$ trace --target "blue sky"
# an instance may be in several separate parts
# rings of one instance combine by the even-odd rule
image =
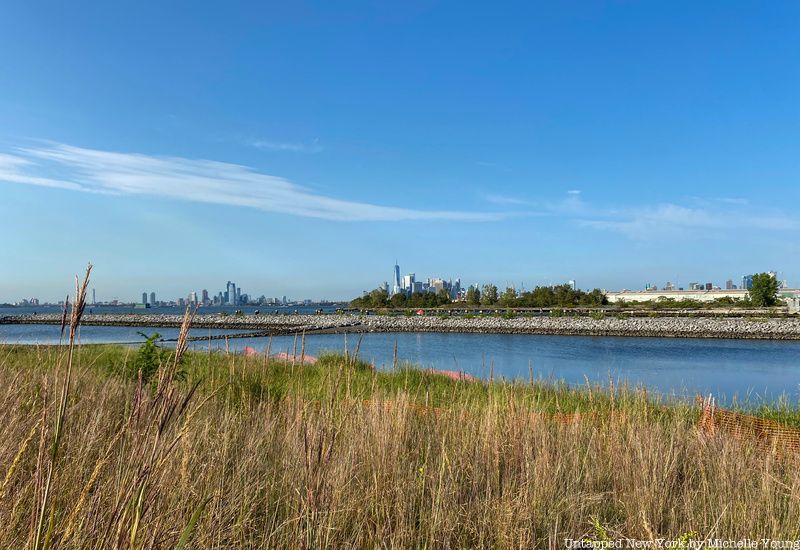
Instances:
[[[580,287],[641,288],[647,283],[737,280],[745,273],[775,269],[795,285],[800,284],[800,4],[793,2],[376,2],[22,2],[5,2],[0,15],[0,224],[4,256],[0,266],[0,302],[34,296],[55,301],[69,289],[71,276],[92,260],[98,299],[137,299],[144,289],[169,299],[205,288],[216,292],[230,278],[257,295],[347,299],[390,278],[396,257],[405,273],[529,287],[576,278]]]

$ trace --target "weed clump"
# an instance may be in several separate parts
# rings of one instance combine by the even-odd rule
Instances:
[[[141,379],[145,384],[150,382],[160,367],[168,361],[171,353],[157,344],[161,339],[161,334],[156,332],[148,336],[148,335],[142,332],[136,332],[146,340],[138,348],[137,352],[126,371],[131,380],[139,377],[141,372]]]

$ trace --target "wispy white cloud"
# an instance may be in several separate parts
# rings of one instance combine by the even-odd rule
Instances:
[[[577,190],[568,190],[566,193],[566,197],[557,202],[548,204],[550,209],[560,214],[568,216],[576,216],[581,215],[592,209],[581,197],[581,191]]]
[[[483,200],[498,205],[524,205],[537,211],[537,215],[558,217],[565,222],[583,227],[616,233],[635,240],[684,237],[699,238],[727,238],[739,231],[800,231],[800,216],[775,209],[757,208],[746,199],[734,197],[683,197],[682,203],[670,202],[651,204],[616,204],[597,201],[577,189],[569,189],[559,197],[544,199],[525,198],[503,194],[482,194]]]
[[[528,212],[528,215],[546,216],[549,215],[572,216],[585,212],[587,207],[586,203],[581,199],[580,191],[571,190],[566,192],[566,196],[555,200],[550,200],[527,198],[505,194],[489,193],[485,193],[481,195],[484,200],[495,205],[514,206],[527,206],[535,212]]]
[[[318,138],[309,143],[278,142],[260,139],[245,140],[246,144],[254,148],[262,150],[282,152],[303,153],[319,153],[325,149],[320,145]]]
[[[248,207],[270,212],[340,221],[392,221],[415,220],[489,221],[504,219],[512,214],[499,212],[476,212],[441,210],[422,210],[374,204],[328,197],[283,178],[258,172],[246,166],[216,161],[113,152],[54,143],[48,143],[42,146],[17,148],[14,153],[0,155],[0,181],[64,189],[75,191],[122,195],[148,195],[178,200]]]
[[[532,203],[529,201],[521,198],[503,195],[493,194],[487,194],[489,195],[484,195],[484,199],[489,202],[493,204],[502,205],[529,205]]]
[[[725,203],[737,205],[746,205],[750,203],[747,199],[738,197],[720,197],[715,199],[720,202]]]
[[[716,235],[720,230],[722,236],[732,231],[763,230],[771,231],[800,230],[800,219],[776,211],[766,211],[758,212],[751,209],[747,210],[737,207],[745,203],[733,202],[728,208],[688,207],[672,203],[621,209],[594,209],[591,214],[592,219],[580,219],[579,224],[586,227],[617,232],[634,239],[650,239],[656,237],[671,237],[682,236],[694,230],[701,230]],[[692,235],[699,236],[705,235],[694,231]]]
[[[25,158],[19,156],[6,154],[0,154],[0,181],[12,181],[18,183],[47,187],[74,190],[82,190],[81,186],[72,182],[47,177],[32,175],[25,172],[33,166],[33,162]]]
[[[748,199],[739,197],[712,197],[690,196],[686,198],[694,204],[698,206],[710,207],[722,205],[745,206],[751,202]]]

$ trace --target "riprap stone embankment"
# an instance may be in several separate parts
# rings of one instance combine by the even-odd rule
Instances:
[[[800,318],[727,318],[657,317],[621,318],[609,316],[599,319],[588,317],[525,317],[509,318],[482,316],[474,318],[426,315],[420,316],[326,315],[273,315],[225,316],[216,314],[196,315],[193,326],[198,328],[251,330],[279,334],[299,332],[444,332],[609,336],[698,338],[728,338],[790,340],[800,339]],[[84,325],[163,327],[178,327],[183,318],[179,315],[141,314],[99,314],[84,316]],[[39,315],[35,316],[7,316],[0,318],[0,323],[27,324],[60,324],[60,315]]]

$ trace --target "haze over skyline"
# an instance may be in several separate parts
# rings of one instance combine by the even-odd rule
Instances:
[[[577,280],[579,288],[642,288],[646,283],[735,282],[744,274],[775,269],[795,287],[800,280],[800,66],[799,3],[513,2],[490,10],[486,4],[425,1],[394,5],[377,2],[263,4],[169,3],[144,2],[133,5],[11,1],[0,19],[0,218],[5,254],[0,266],[0,303],[30,297],[59,301],[89,260],[94,264],[98,298],[134,299],[147,289],[170,299],[232,280],[258,295],[347,300],[391,278],[394,262],[421,277],[460,277],[464,284],[534,285]]]

